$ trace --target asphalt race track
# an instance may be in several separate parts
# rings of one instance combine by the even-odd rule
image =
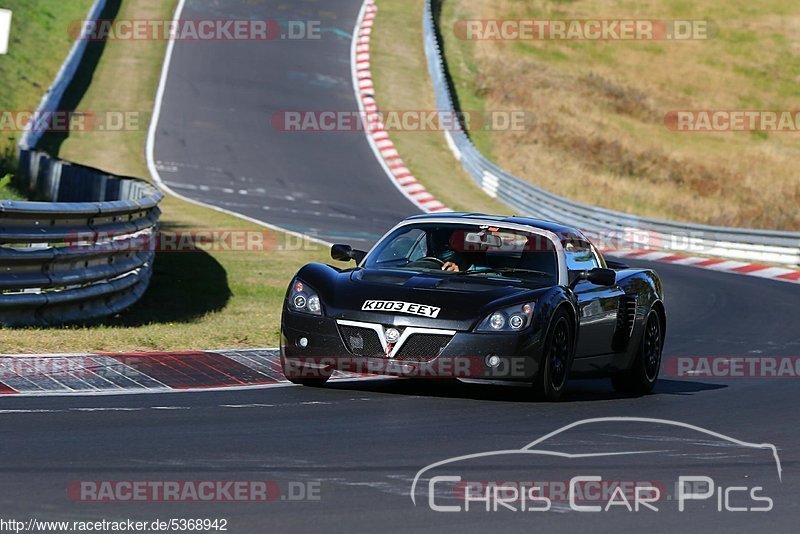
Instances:
[[[351,36],[361,4],[348,0],[326,0],[323,7],[317,2],[241,1],[188,0],[183,13],[183,19],[234,18],[239,19],[322,20],[320,40],[279,40],[268,42],[179,42],[175,48],[156,137],[155,162],[162,180],[175,192],[296,231],[314,235],[333,242],[346,241],[361,245],[385,232],[401,218],[419,212],[386,177],[361,131],[313,132],[287,132],[273,126],[273,118],[287,111],[358,111],[350,68]]]
[[[607,381],[571,382],[565,403],[549,404],[528,401],[524,389],[489,385],[385,379],[339,381],[321,389],[280,386],[235,391],[78,397],[0,397],[3,460],[0,505],[4,517],[51,519],[112,519],[227,518],[229,532],[366,531],[472,532],[554,530],[614,532],[625,531],[795,531],[800,511],[800,431],[797,413],[800,397],[797,378],[683,378],[664,372],[654,394],[641,398],[616,397]],[[294,230],[314,232],[325,239],[364,243],[416,209],[389,183],[361,133],[286,133],[273,130],[268,116],[280,109],[356,109],[349,73],[349,37],[361,2],[355,0],[327,0],[323,2],[226,1],[225,15],[264,18],[311,19],[329,17],[329,29],[320,41],[262,43],[177,43],[158,132],[156,154],[163,180],[181,194]],[[674,498],[659,503],[659,511],[617,509],[606,512],[576,512],[561,498],[547,512],[487,511],[479,508],[460,513],[432,512],[425,491],[431,475],[423,475],[414,506],[409,494],[416,473],[431,463],[475,452],[517,449],[565,425],[588,418],[620,416],[677,420],[754,444],[776,444],[783,473],[779,480],[773,457],[701,434],[660,425],[624,422],[577,428],[553,447],[593,452],[629,451],[648,446],[658,451],[637,456],[606,456],[576,463],[552,455],[509,464],[492,458],[449,472],[474,481],[513,480],[564,481],[578,474],[602,476],[604,480],[655,480]],[[664,356],[800,356],[800,289],[798,285],[654,262],[665,284],[669,322]],[[78,502],[67,490],[72,482],[89,480],[271,480],[280,488],[282,497],[268,503]],[[771,512],[719,511],[717,497],[691,503],[680,513],[671,488],[680,476],[711,476],[718,488],[761,486],[775,503]],[[222,3],[212,0],[188,0],[185,18],[212,17]],[[288,487],[309,484],[319,490],[319,498],[288,499]],[[457,504],[452,493],[437,496],[438,504]]]

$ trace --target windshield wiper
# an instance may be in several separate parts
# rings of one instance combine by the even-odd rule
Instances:
[[[454,274],[464,275],[479,274],[512,274],[516,273],[533,274],[540,276],[552,277],[552,274],[547,272],[529,269],[505,267],[503,268],[488,268],[488,269],[460,271]]]

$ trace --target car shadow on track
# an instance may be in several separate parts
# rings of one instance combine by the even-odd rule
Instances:
[[[538,402],[530,388],[524,386],[471,383],[466,383],[455,380],[376,379],[376,380],[342,381],[329,382],[324,388],[329,389],[415,396],[446,398],[457,398],[475,400],[517,402]],[[633,397],[614,392],[609,380],[597,379],[593,380],[575,380],[569,383],[564,398],[559,402],[580,402],[625,399]],[[725,384],[714,384],[695,381],[659,380],[652,395],[689,395],[712,390],[727,388]]]

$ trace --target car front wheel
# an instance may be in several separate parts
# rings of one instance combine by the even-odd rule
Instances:
[[[286,377],[289,381],[295,384],[311,387],[322,387],[328,380],[330,376],[324,376],[320,377],[306,378],[290,377]]]
[[[560,400],[564,392],[570,371],[574,339],[568,315],[559,311],[553,319],[551,326],[546,338],[545,347],[539,372],[534,383],[534,388],[538,397],[544,400],[552,402]]]
[[[308,368],[293,362],[293,360],[288,360],[281,356],[281,367],[285,378],[292,383],[312,387],[321,387],[326,383],[332,374],[331,370],[326,370],[315,368]]]

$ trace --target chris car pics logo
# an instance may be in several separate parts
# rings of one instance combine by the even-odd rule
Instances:
[[[10,10],[0,8],[0,55],[7,53],[10,33],[12,13]]]
[[[770,512],[776,503],[771,496],[782,482],[782,469],[777,447],[770,443],[751,443],[694,425],[672,420],[628,416],[583,419],[561,427],[519,449],[505,449],[486,451],[448,458],[428,465],[417,472],[411,487],[410,498],[416,506],[420,496],[434,512],[546,512],[550,511],[599,512],[620,511],[650,513],[673,507],[679,512],[698,510],[722,512]],[[650,456],[654,461],[636,464],[637,477],[613,478],[600,475],[603,457],[614,460],[605,467],[618,476],[626,458]],[[623,445],[617,440],[612,447],[564,451],[565,443],[571,447],[592,435],[618,436],[632,443]],[[558,463],[560,472],[577,474],[560,479],[536,478],[536,469],[544,459]],[[714,458],[724,461],[724,471],[717,480],[706,474]],[[475,478],[476,468],[482,460],[490,461],[488,474]],[[657,478],[651,478],[641,465],[658,465]],[[738,465],[748,470],[744,476],[733,474],[730,468]],[[591,475],[577,473],[569,464],[575,464],[576,469],[592,469]],[[667,466],[677,460],[678,473],[672,473]],[[510,476],[507,467],[513,467],[517,474]],[[727,452],[720,454],[716,452],[724,447]],[[742,459],[741,463],[733,462],[732,458]],[[693,467],[690,458],[698,459]],[[703,472],[686,472],[700,468]],[[590,434],[574,434],[582,430]],[[717,450],[710,454],[708,446]],[[500,468],[493,476],[492,468]]]

